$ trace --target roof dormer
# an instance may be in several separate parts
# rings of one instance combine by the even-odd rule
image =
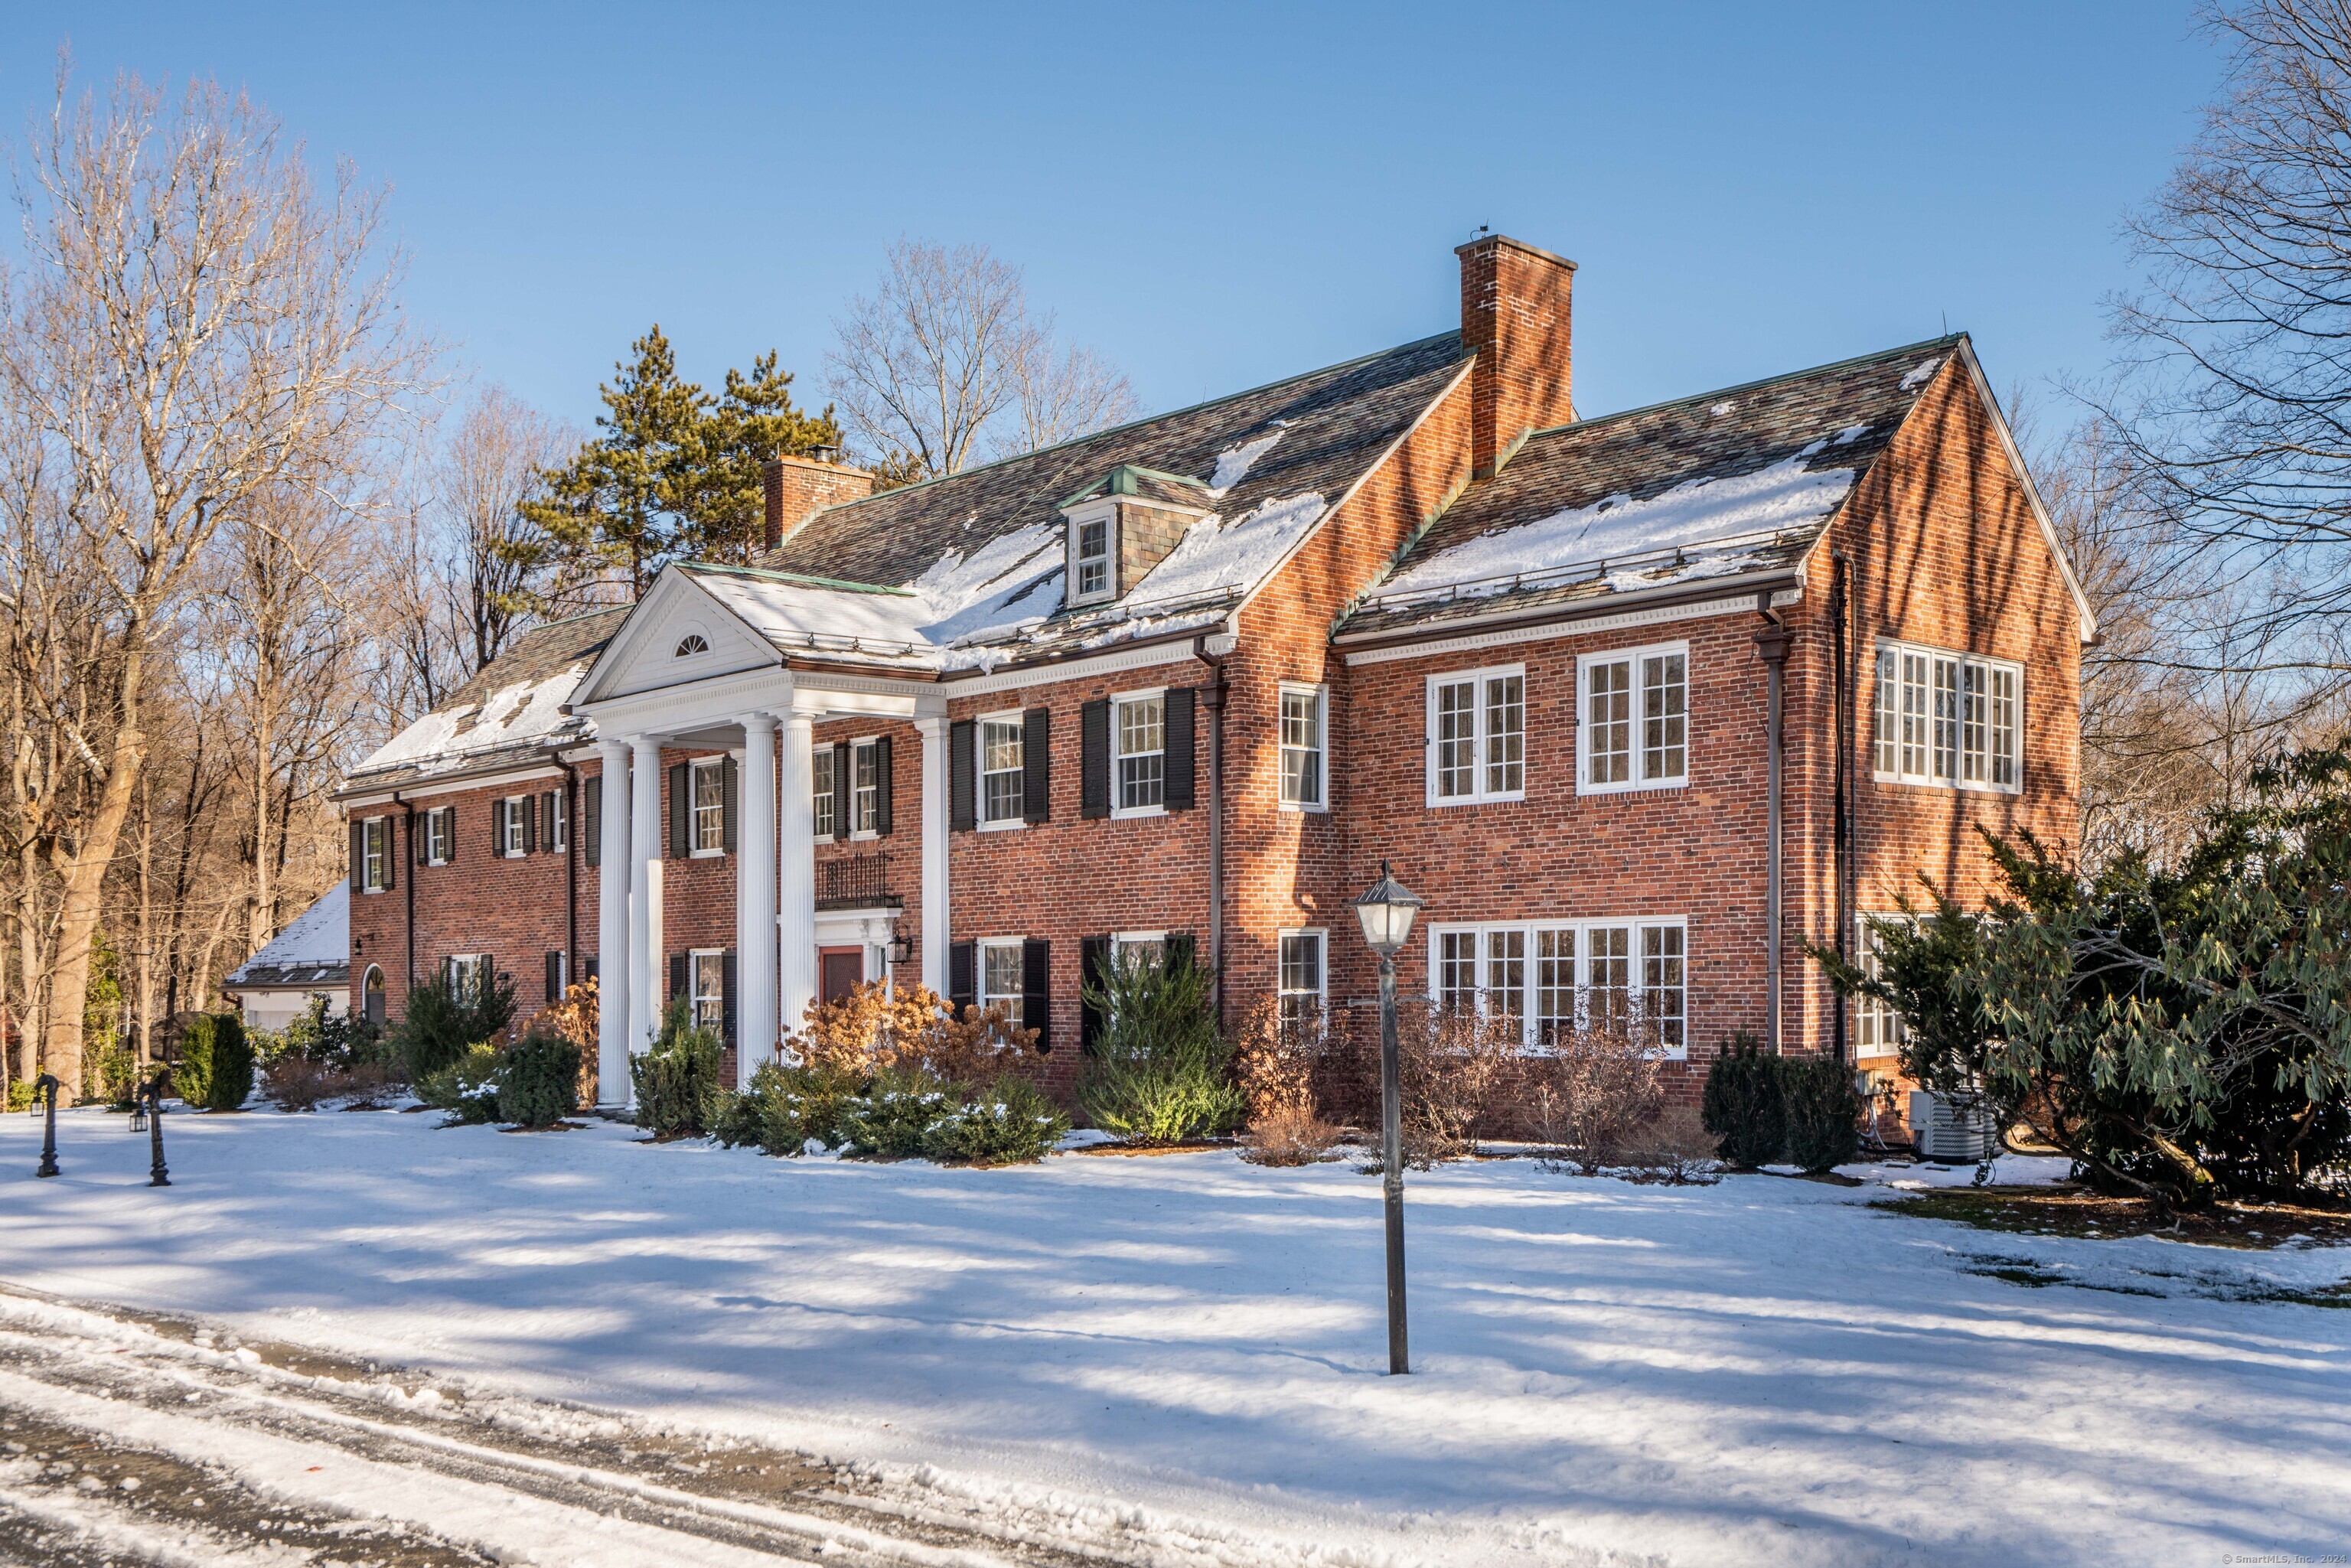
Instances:
[[[1072,609],[1113,601],[1126,593],[1175,549],[1195,520],[1211,515],[1208,489],[1197,479],[1123,464],[1060,505],[1067,525],[1068,571],[1065,604]]]

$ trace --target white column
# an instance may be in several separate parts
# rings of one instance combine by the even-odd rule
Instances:
[[[630,1097],[631,984],[630,905],[633,873],[631,856],[630,748],[625,739],[601,739],[597,746],[601,765],[599,888],[599,977],[598,1102],[604,1104],[625,1104]]]
[[[738,866],[738,1007],[737,1037],[738,1088],[748,1086],[752,1071],[769,1058],[778,1035],[777,957],[778,917],[777,723],[769,714],[753,714],[745,718],[746,745],[741,779]]]
[[[661,744],[658,737],[632,737],[631,925],[632,941],[629,947],[630,1024],[629,1049],[633,1052],[644,1051],[658,1026],[666,978],[664,972],[662,873],[665,836],[663,831]]]
[[[784,1032],[798,1029],[817,991],[812,739],[812,715],[792,711],[782,716],[779,847],[780,887],[777,909],[780,1023]]]
[[[914,720],[923,740],[921,806],[921,964],[922,984],[944,998],[949,990],[948,951],[950,939],[948,855],[949,837],[947,745],[951,727],[945,715],[923,715]]]

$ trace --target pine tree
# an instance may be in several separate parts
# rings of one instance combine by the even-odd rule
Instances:
[[[841,443],[831,409],[811,415],[793,407],[790,374],[778,370],[775,352],[757,357],[748,376],[730,368],[720,396],[679,377],[673,348],[657,325],[632,345],[632,361],[618,362],[614,382],[599,387],[607,412],[597,418],[599,431],[565,466],[547,473],[548,495],[522,507],[544,535],[507,548],[531,553],[530,567],[555,567],[558,579],[569,584],[601,576],[625,577],[632,597],[639,596],[665,564],[680,558],[745,561],[759,542],[763,465],[769,458]]]

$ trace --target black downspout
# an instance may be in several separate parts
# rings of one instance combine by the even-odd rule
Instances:
[[[1770,624],[1754,634],[1758,652],[1766,665],[1768,677],[1767,746],[1768,759],[1766,929],[1767,988],[1767,1047],[1773,1056],[1782,1054],[1782,786],[1783,674],[1792,634],[1782,617],[1771,606],[1771,590],[1766,588],[1759,593],[1758,609]]]
[[[1854,786],[1851,748],[1855,716],[1851,704],[1855,687],[1849,664],[1847,559],[1842,551],[1832,551],[1833,574],[1829,602],[1834,664],[1834,718],[1836,727],[1833,831],[1835,926],[1834,947],[1839,956],[1850,962],[1854,916],[1850,903],[1851,839],[1851,800]],[[1833,1047],[1839,1062],[1852,1063],[1848,999],[1842,990],[1833,990]]]
[[[558,755],[556,761],[564,772],[566,781],[563,795],[566,854],[567,902],[566,954],[563,978],[566,988],[577,983],[580,967],[578,935],[578,873],[580,847],[573,824],[582,820],[576,805],[579,798],[577,768],[567,759]]]
[[[400,852],[409,862],[401,879],[405,890],[405,951],[402,1002],[403,1015],[406,1000],[415,983],[414,895],[415,892],[413,824],[415,813],[413,804],[402,799],[399,790],[392,794],[393,803],[402,805],[404,812],[403,833],[404,842]]]
[[[1216,1015],[1220,1024],[1224,1021],[1225,970],[1223,951],[1224,907],[1223,827],[1224,812],[1223,784],[1224,717],[1228,688],[1225,666],[1228,654],[1209,654],[1207,651],[1208,637],[1196,639],[1195,654],[1209,666],[1215,677],[1202,696],[1209,714],[1209,960],[1212,970]]]

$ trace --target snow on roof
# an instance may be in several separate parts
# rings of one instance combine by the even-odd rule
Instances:
[[[502,749],[533,747],[587,733],[588,722],[562,712],[604,643],[628,612],[619,607],[546,624],[527,632],[507,652],[434,710],[417,719],[350,772],[350,780],[377,789],[393,778],[424,778],[463,769]]]
[[[349,956],[349,897],[347,883],[339,881],[227,977],[225,984],[235,985],[256,969],[347,965]]]
[[[1475,536],[1410,565],[1381,587],[1382,597],[1447,589],[1467,596],[1510,591],[1529,576],[1588,565],[1598,571],[1612,558],[1655,552],[1699,553],[1705,564],[1690,563],[1704,576],[1735,569],[1739,542],[1768,543],[1782,532],[1818,522],[1840,506],[1856,477],[1851,468],[1810,469],[1805,465],[1832,444],[1823,437],[1788,458],[1754,472],[1729,477],[1689,479],[1644,501],[1620,492],[1590,506],[1567,508],[1530,522]]]

